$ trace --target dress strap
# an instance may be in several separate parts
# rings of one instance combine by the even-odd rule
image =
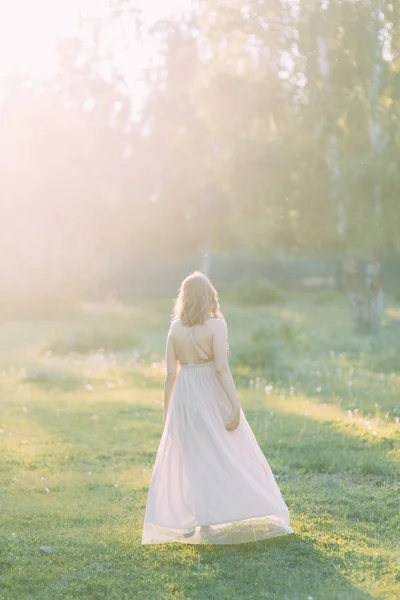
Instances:
[[[192,325],[190,328],[189,326],[189,331],[186,337],[181,340],[177,348],[175,348],[175,352],[178,357],[179,353],[179,352],[182,346],[183,341],[189,337],[191,337],[191,338],[196,349],[200,357],[204,360],[209,360],[210,356],[200,345],[197,341],[194,333]]]
[[[200,345],[197,341],[195,337],[193,329],[191,327],[189,335],[191,335],[191,337],[197,351],[198,351],[199,355],[202,359],[207,359],[209,358],[209,354],[205,352],[205,351]]]

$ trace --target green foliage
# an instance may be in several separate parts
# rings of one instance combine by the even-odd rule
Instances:
[[[146,117],[154,119],[148,147],[156,155],[162,179],[163,210],[168,204],[171,218],[184,232],[193,231],[189,244],[195,239],[200,248],[242,248],[258,254],[269,253],[277,248],[293,253],[333,251],[348,243],[367,255],[377,243],[384,252],[398,248],[399,203],[398,152],[400,122],[397,99],[397,61],[387,50],[397,46],[399,23],[392,4],[383,4],[379,10],[365,2],[300,3],[290,7],[283,2],[264,3],[253,0],[247,3],[206,0],[190,23],[172,23],[163,32],[168,51],[150,102],[146,106]],[[171,163],[182,165],[179,182],[170,177]],[[216,218],[205,227],[201,216],[211,210]],[[193,42],[200,33],[203,42],[198,51],[193,53]],[[381,32],[385,29],[391,33],[386,45]],[[192,172],[189,157],[194,157],[197,168]],[[178,97],[181,103],[172,110],[172,101]],[[200,224],[194,232],[191,228],[197,219]]]
[[[301,339],[295,328],[291,323],[278,320],[272,323],[269,319],[262,326],[251,334],[249,341],[244,342],[235,355],[234,362],[235,367],[240,374],[245,366],[249,371],[249,376],[255,372],[274,381],[281,381],[286,380],[291,371],[291,362],[301,345]]]
[[[79,388],[81,388],[83,384],[81,376],[68,369],[46,368],[45,367],[40,369],[32,368],[25,371],[21,374],[21,382],[29,384],[34,384],[39,387],[44,389],[53,390],[74,391]]]
[[[340,296],[341,295],[337,292],[333,291],[326,291],[328,292],[323,292],[319,294],[316,296],[314,301],[316,305],[322,305],[333,304],[337,301]]]
[[[400,343],[395,347],[384,348],[379,351],[376,351],[367,355],[363,361],[367,369],[373,372],[389,374],[396,374],[400,372]]]
[[[53,352],[58,354],[81,353],[86,353],[95,352],[99,350],[118,351],[137,348],[139,344],[137,334],[133,331],[120,325],[118,326],[114,325],[106,327],[100,325],[95,328],[79,330],[66,336],[50,338],[45,345],[44,350]]]
[[[252,305],[276,303],[284,301],[284,295],[280,288],[263,277],[258,279],[250,279],[242,281],[237,288],[235,296],[237,301],[241,304],[246,305]]]

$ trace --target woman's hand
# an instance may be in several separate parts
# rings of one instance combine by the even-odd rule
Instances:
[[[229,431],[233,431],[238,427],[240,420],[240,406],[236,406],[233,410],[230,419],[226,425],[226,429]]]

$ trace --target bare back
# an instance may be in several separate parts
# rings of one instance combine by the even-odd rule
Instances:
[[[166,349],[166,362],[167,372],[173,380],[176,376],[178,362],[182,365],[199,364],[207,362],[214,362],[216,371],[220,374],[229,372],[228,377],[233,386],[233,380],[229,369],[228,356],[229,351],[227,325],[224,319],[216,317],[211,317],[204,324],[191,327],[183,325],[180,319],[176,319],[171,323],[167,338]],[[232,388],[231,395],[235,393]]]
[[[210,318],[203,324],[192,326],[184,326],[179,319],[174,324],[171,336],[175,350],[176,357],[181,364],[189,364],[207,362],[213,360],[213,341],[214,333],[208,322],[214,319]]]

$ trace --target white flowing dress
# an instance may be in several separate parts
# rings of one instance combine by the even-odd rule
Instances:
[[[154,544],[166,542],[228,544],[254,541],[295,532],[289,525],[289,512],[270,467],[241,409],[239,426],[233,431],[228,431],[225,426],[230,417],[232,408],[217,375],[214,360],[186,364],[181,364],[174,387],[163,432],[157,453],[150,484],[143,529],[142,544]],[[201,526],[211,526],[211,531],[205,534]]]

